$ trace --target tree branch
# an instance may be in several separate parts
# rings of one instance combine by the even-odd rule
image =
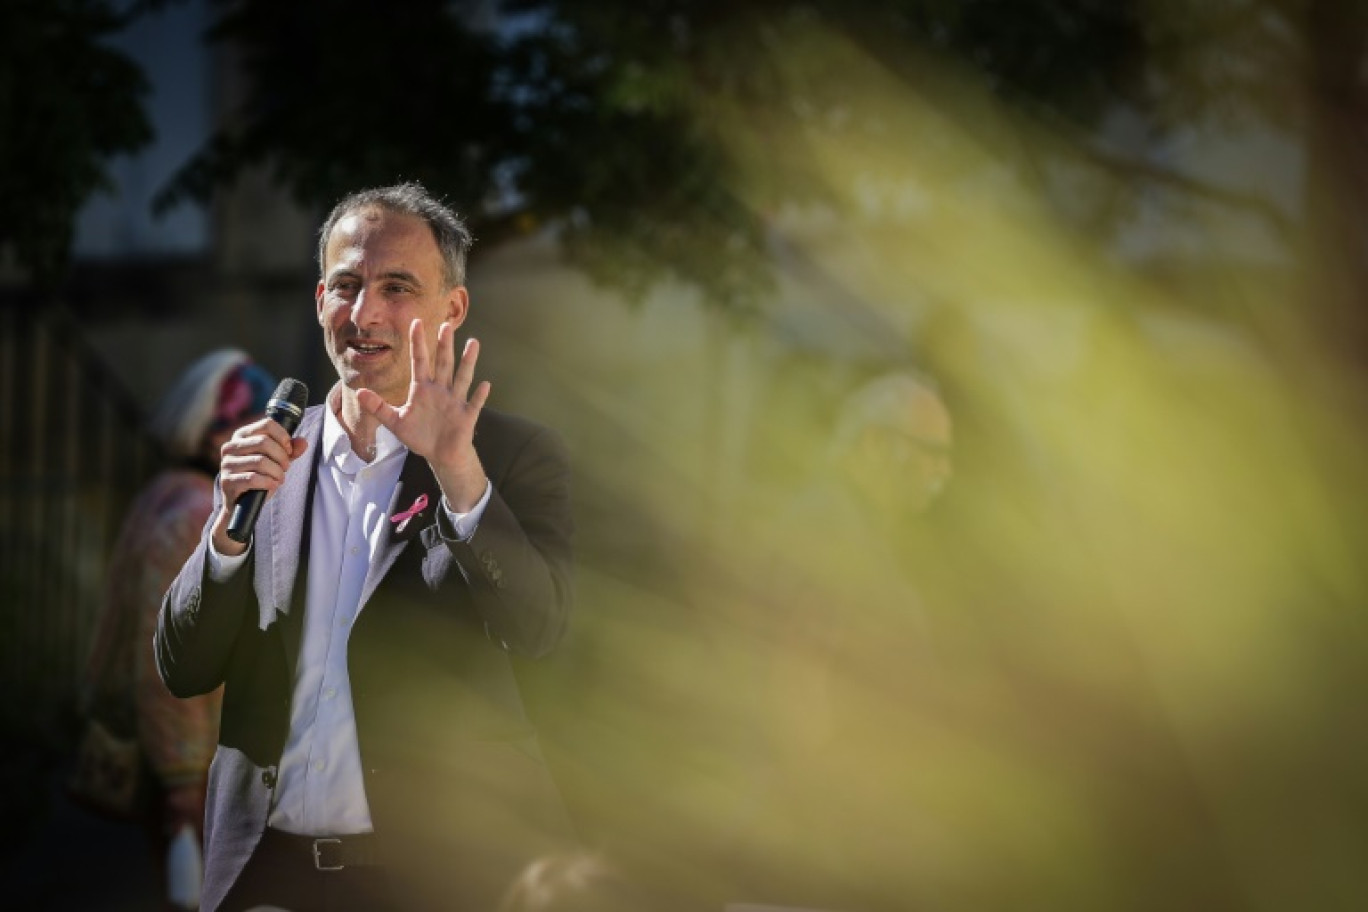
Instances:
[[[1145,161],[1116,155],[1094,147],[1082,146],[1080,150],[1085,159],[1095,165],[1113,172],[1125,174],[1143,181],[1178,190],[1206,200],[1249,212],[1260,217],[1285,239],[1291,240],[1296,234],[1296,225],[1286,214],[1266,198],[1260,195],[1212,185],[1185,174],[1164,168]]]

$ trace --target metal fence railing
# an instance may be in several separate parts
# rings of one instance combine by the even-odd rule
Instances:
[[[75,706],[102,589],[107,554],[122,511],[153,468],[157,457],[133,399],[84,342],[77,327],[58,310],[49,309],[39,315],[20,307],[0,308],[0,733],[8,738],[64,749],[74,736]]]

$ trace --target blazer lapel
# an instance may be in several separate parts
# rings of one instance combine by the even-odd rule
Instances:
[[[380,582],[407,545],[410,540],[418,536],[419,531],[432,523],[441,498],[441,491],[425,459],[409,452],[384,517],[376,559],[371,562],[362,590],[359,608],[364,607]],[[397,523],[390,518],[415,507],[421,497],[426,497],[426,503],[420,511]]]
[[[292,599],[299,570],[302,546],[321,446],[322,414],[321,407],[315,407],[306,413],[297,436],[308,440],[310,449],[307,461],[295,463],[287,473],[283,484],[264,505],[254,534],[255,564],[254,580],[260,611],[259,623],[263,631],[278,619],[291,621],[284,626],[294,626],[297,640],[302,603]],[[293,663],[294,650],[287,650]]]

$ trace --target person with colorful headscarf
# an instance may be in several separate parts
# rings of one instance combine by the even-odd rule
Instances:
[[[172,697],[158,676],[151,648],[161,598],[197,543],[213,504],[213,481],[219,466],[220,448],[238,427],[262,416],[276,380],[239,349],[220,349],[205,355],[191,365],[165,394],[152,418],[150,431],[162,449],[168,465],[135,498],[111,553],[102,609],[98,620],[88,680],[99,682],[97,698],[127,708],[151,783],[144,809],[154,855],[160,865],[173,838],[189,828],[197,845],[202,839],[207,771],[216,746],[220,704],[219,691],[186,701]]]

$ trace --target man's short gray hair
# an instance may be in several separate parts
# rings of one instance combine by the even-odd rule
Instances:
[[[336,223],[347,215],[370,208],[379,208],[386,211],[415,216],[426,222],[432,232],[443,260],[443,279],[447,289],[465,284],[466,258],[474,240],[465,222],[449,207],[434,197],[419,182],[405,182],[395,185],[352,192],[336,204],[320,229],[318,248],[318,261],[320,276],[324,276],[328,242]]]

